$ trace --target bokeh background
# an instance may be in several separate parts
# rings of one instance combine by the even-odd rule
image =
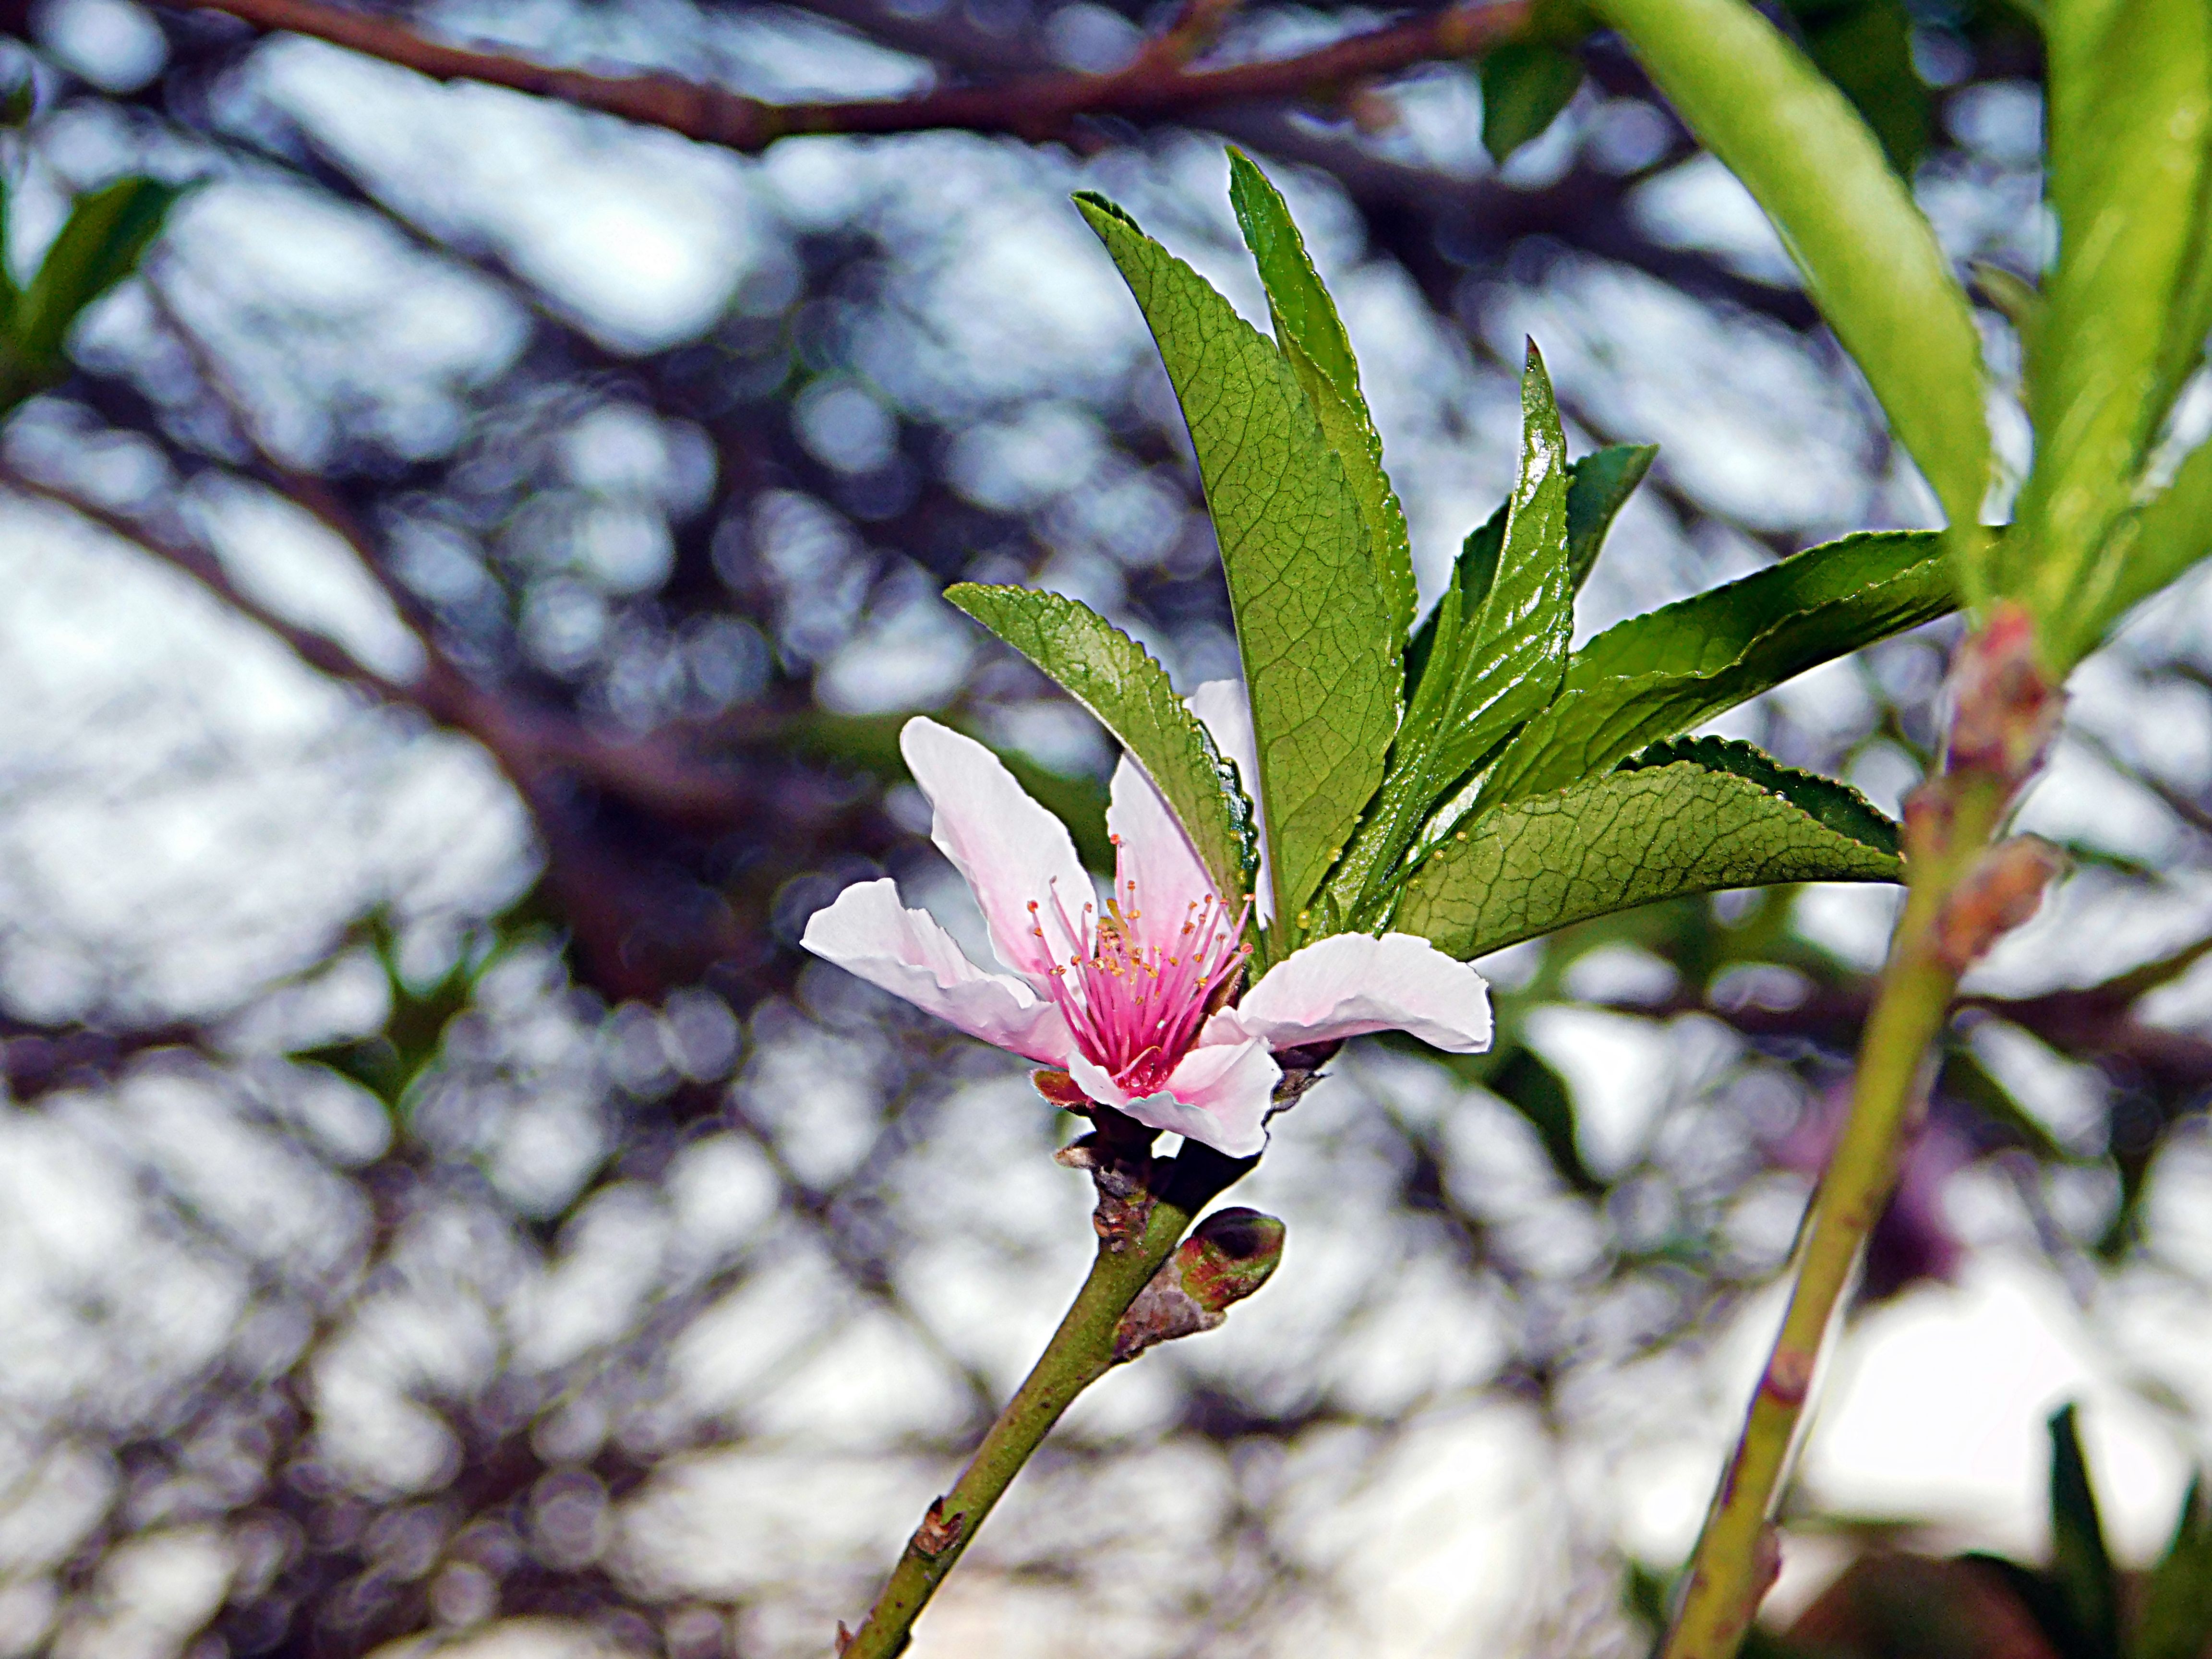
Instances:
[[[1053,1326],[1090,1252],[1089,1191],[1022,1070],[798,952],[804,919],[847,881],[881,875],[967,927],[894,738],[922,709],[991,741],[1096,849],[1109,750],[1087,718],[938,599],[951,580],[1031,580],[1084,599],[1144,640],[1184,687],[1235,670],[1235,642],[1185,434],[1137,312],[1065,198],[1101,188],[1261,318],[1225,198],[1224,137],[1250,145],[1282,184],[1346,312],[1428,593],[1510,482],[1523,337],[1547,355],[1574,442],[1662,446],[1581,601],[1578,635],[1855,527],[1929,523],[1933,507],[1753,205],[1602,38],[1565,114],[1501,167],[1485,152],[1477,70],[1442,62],[1327,102],[1085,123],[1049,144],[960,133],[788,139],[757,155],[134,0],[0,2],[0,81],[35,76],[36,112],[1,139],[15,270],[31,267],[72,195],[133,171],[193,184],[150,260],[75,336],[76,374],[0,432],[0,1651],[80,1659],[346,1656],[437,1643],[488,1656],[825,1654]],[[1501,1040],[1466,1061],[1364,1041],[1295,1109],[1239,1197],[1289,1222],[1283,1272],[1224,1326],[1112,1375],[1071,1414],[921,1627],[918,1656],[1636,1654],[1633,1580],[1682,1559],[1776,1311],[1774,1280],[1826,1139],[1891,904],[1885,889],[1808,888],[1657,906],[1492,958]],[[1975,977],[1792,1493],[1780,1623],[1870,1545],[2042,1551],[2046,1413],[2078,1400],[2109,1527],[2131,1559],[2161,1540],[2212,1428],[2212,980],[2193,968],[2212,933],[2212,595],[2185,586],[2083,668],[2063,744],[2027,817],[2076,854],[2063,890]],[[1133,0],[433,1],[410,27],[546,63],[678,74],[766,98],[895,96],[966,76],[1115,68],[1163,21]],[[1840,58],[1953,254],[2032,275],[2046,256],[2035,38],[2001,6],[1807,4],[1791,26],[1875,44]],[[1723,725],[1894,810],[1925,763],[1949,626],[1939,624],[1788,684]],[[1282,53],[1376,24],[1376,13],[1251,0],[1211,49],[1222,61]],[[2000,442],[2024,463],[2014,337],[1984,310]]]

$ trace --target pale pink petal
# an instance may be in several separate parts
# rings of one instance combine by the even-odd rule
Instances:
[[[1083,1054],[1079,1048],[1072,1051],[1065,1066],[1074,1084],[1091,1100],[1109,1106],[1121,1107],[1134,1097],[1118,1085],[1109,1073]]]
[[[801,941],[805,949],[978,1038],[1049,1066],[1064,1066],[1073,1049],[1073,1037],[1059,1009],[1012,975],[988,974],[971,963],[951,938],[927,912],[902,908],[891,878],[848,885],[833,902],[810,917]]]
[[[1128,884],[1135,884],[1134,902],[1140,914],[1134,930],[1137,939],[1173,954],[1182,928],[1210,900],[1218,901],[1202,863],[1164,799],[1138,765],[1125,754],[1113,777],[1107,817],[1109,832],[1119,837],[1115,898],[1127,915],[1133,902]]]
[[[1091,1098],[1117,1108],[1146,1127],[1184,1135],[1235,1158],[1257,1154],[1266,1143],[1262,1126],[1281,1072],[1261,1040],[1194,1047],[1179,1063],[1163,1090],[1148,1097],[1132,1097],[1100,1068],[1077,1054],[1067,1065],[1073,1080]]]
[[[1052,965],[1071,961],[1078,948],[1066,921],[1079,923],[1082,905],[1095,902],[1095,890],[1060,820],[1027,795],[1004,765],[986,747],[925,717],[915,717],[902,730],[901,748],[910,770],[933,809],[933,839],[971,887],[988,922],[994,947],[1004,964],[1023,974],[1041,991]]]
[[[1224,679],[1201,683],[1185,702],[1211,734],[1219,752],[1236,763],[1246,796],[1254,806],[1260,848],[1255,914],[1262,927],[1273,919],[1272,866],[1261,807],[1256,739],[1246,686],[1240,679]]]
[[[1473,1053],[1488,1048],[1492,1030],[1486,981],[1472,968],[1445,955],[1424,939],[1393,933],[1379,939],[1360,934],[1336,934],[1304,947],[1274,967],[1248,990],[1237,1006],[1212,1016],[1200,1041],[1211,1043],[1260,1036],[1279,1049],[1384,1030],[1402,1030],[1446,1052]]]

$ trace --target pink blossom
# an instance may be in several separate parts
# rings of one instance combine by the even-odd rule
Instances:
[[[1152,781],[1125,756],[1113,779],[1107,820],[1117,855],[1111,891],[1101,898],[1060,820],[1029,797],[988,749],[919,716],[903,728],[901,750],[933,811],[933,839],[974,890],[1003,972],[977,967],[928,913],[903,908],[890,878],[853,884],[807,923],[806,949],[988,1042],[1067,1073],[1085,1096],[1158,1130],[1178,1133],[1240,1158],[1260,1152],[1279,1068],[1275,1051],[1387,1029],[1402,1029],[1443,1049],[1473,1053],[1488,1045],[1491,1025],[1486,985],[1475,972],[1412,935],[1334,935],[1299,949],[1249,986],[1244,929],[1253,898],[1218,894],[1189,841]],[[1233,758],[1250,748],[1249,717],[1235,730],[1243,700],[1232,682],[1226,694],[1210,685],[1192,699]]]

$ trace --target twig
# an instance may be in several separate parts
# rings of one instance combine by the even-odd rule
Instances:
[[[171,0],[179,9],[219,10],[258,30],[313,37],[445,81],[473,81],[560,100],[738,150],[756,153],[783,137],[810,134],[887,135],[949,128],[1042,140],[1063,136],[1081,116],[1150,120],[1222,105],[1314,97],[1429,61],[1471,56],[1519,32],[1528,19],[1527,0],[1459,5],[1289,57],[1194,71],[1175,50],[1142,52],[1127,68],[1109,73],[1033,76],[987,87],[947,88],[900,99],[774,104],[667,75],[602,76],[432,41],[386,18],[307,0]]]
[[[2035,663],[2033,627],[2024,611],[2005,607],[1962,646],[1954,674],[1955,708],[1944,770],[1923,783],[1907,803],[1905,830],[1908,891],[1860,1046],[1849,1117],[1814,1199],[1799,1243],[1789,1305],[1733,1456],[1719,1484],[1696,1548],[1662,1659],[1732,1659],[1780,1562],[1769,1518],[1801,1425],[1820,1356],[1853,1267],[1895,1182],[1899,1142],[1924,1096],[1927,1054],[1944,1021],[1960,975],[2004,931],[2031,915],[2057,865],[2053,850],[2030,837],[1991,844],[2021,787],[2039,765],[2058,719],[2058,698]]]
[[[1197,1212],[1256,1161],[1228,1159],[1196,1143],[1188,1142],[1165,1170],[1172,1171],[1133,1243],[1103,1235],[1091,1273],[1038,1361],[999,1417],[951,1490],[931,1505],[865,1623],[839,1645],[843,1659],[893,1659],[908,1647],[913,1624],[1019,1471],[1076,1397],[1116,1363],[1116,1331],[1124,1315],[1179,1243]]]

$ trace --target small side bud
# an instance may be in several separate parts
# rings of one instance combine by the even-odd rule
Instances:
[[[941,1496],[933,1500],[921,1522],[910,1540],[910,1548],[926,1559],[933,1559],[942,1554],[957,1542],[964,1530],[966,1516],[959,1512],[947,1516],[944,1509],[945,1500]]]
[[[1281,1258],[1286,1229],[1279,1219],[1238,1206],[1206,1217],[1164,1263],[1125,1313],[1115,1334],[1114,1363],[1124,1363],[1158,1343],[1213,1328],[1224,1322],[1227,1308],[1253,1293],[1272,1275]]]
[[[2034,624],[2027,609],[2008,600],[1995,607],[1986,625],[1962,641],[1950,677],[1953,712],[1945,769],[1953,772],[1980,772],[1999,778],[2008,791],[2018,788],[2039,764],[2059,726],[2064,696],[2045,674],[2036,657]]]
[[[2005,841],[1984,854],[1945,902],[1935,926],[1934,949],[1944,964],[1960,974],[1986,953],[2002,935],[2033,916],[2050,883],[2065,868],[2066,859],[2059,848],[2035,836],[2021,836]]]

